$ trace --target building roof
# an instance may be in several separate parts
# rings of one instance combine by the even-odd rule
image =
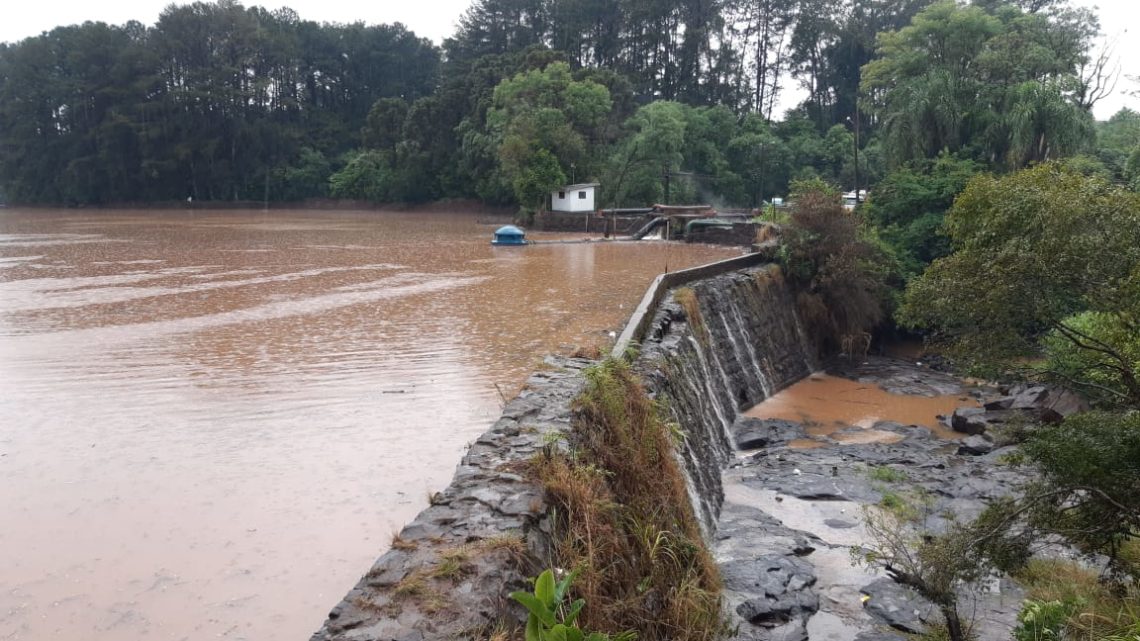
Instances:
[[[580,189],[591,188],[595,188],[600,186],[600,183],[583,183],[579,184],[569,185],[557,190],[560,191],[572,191]]]
[[[503,235],[516,236],[521,236],[526,235],[524,231],[517,227],[512,225],[506,225],[496,230],[495,235],[499,236]]]

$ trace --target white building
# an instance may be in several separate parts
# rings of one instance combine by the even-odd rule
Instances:
[[[567,186],[560,190],[551,193],[551,210],[557,212],[595,212],[595,192],[600,185],[596,183],[586,183]]]

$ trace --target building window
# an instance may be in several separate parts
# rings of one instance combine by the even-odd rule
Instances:
[[[560,191],[559,193],[558,191],[558,197],[561,201],[561,199],[565,199],[565,193],[564,191]]]
[[[579,197],[579,199],[586,199],[586,191],[580,191],[578,195]]]

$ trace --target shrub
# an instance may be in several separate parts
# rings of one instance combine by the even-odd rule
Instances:
[[[878,247],[863,236],[858,214],[846,211],[832,192],[817,188],[796,195],[790,223],[785,230],[779,257],[788,281],[796,291],[797,308],[811,335],[820,336],[825,349],[836,349],[842,342],[843,337],[861,333],[874,327],[882,320],[886,293],[886,257]]]
[[[1074,604],[1053,600],[1046,602],[1030,600],[1026,602],[1018,616],[1018,625],[1013,631],[1014,641],[1063,641],[1065,624],[1074,609]]]

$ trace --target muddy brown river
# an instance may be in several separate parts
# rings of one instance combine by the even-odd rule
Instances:
[[[495,420],[502,395],[512,395],[546,354],[609,341],[657,273],[736,255],[731,249],[658,243],[559,244],[497,249],[488,245],[493,228],[470,215],[351,212],[31,211],[0,208],[0,623],[0,640],[306,639],[406,521],[426,505],[427,493],[444,488],[466,444]]]

